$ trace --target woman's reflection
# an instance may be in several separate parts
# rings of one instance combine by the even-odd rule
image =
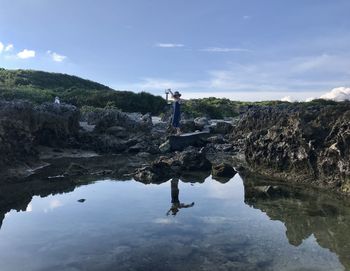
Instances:
[[[172,202],[171,200],[172,205],[168,212],[167,211],[167,216],[171,213],[174,217],[181,208],[187,208],[195,206],[193,201],[191,204],[188,204],[180,203],[179,198],[179,190],[178,186],[179,180],[178,178],[173,178],[171,181],[171,196]]]

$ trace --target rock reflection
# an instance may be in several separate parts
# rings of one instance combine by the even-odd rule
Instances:
[[[340,262],[345,266],[346,270],[350,270],[350,205],[347,200],[337,199],[335,195],[309,189],[305,189],[305,187],[290,187],[284,184],[275,184],[249,176],[244,176],[245,198],[245,203],[254,208],[259,209],[265,213],[273,220],[278,220],[284,223],[286,230],[286,236],[290,244],[294,246],[298,246],[311,235],[315,237],[317,242],[321,247],[326,248],[338,255]]]
[[[74,191],[77,187],[91,183],[92,181],[88,179],[79,179],[79,181],[70,179],[61,179],[59,182],[55,181],[42,180],[38,180],[25,183],[9,184],[0,186],[0,230],[1,228],[3,219],[5,218],[5,214],[12,210],[21,211],[31,211],[32,209],[30,203],[34,196],[46,197],[50,195],[60,194],[64,193],[68,193]],[[49,208],[51,209],[56,208],[62,205],[59,201],[51,201]]]
[[[173,178],[170,183],[171,183],[171,201],[172,205],[167,214],[168,216],[170,213],[174,216],[178,213],[180,209],[184,208],[188,208],[193,207],[195,203],[193,202],[190,204],[181,203],[179,199],[179,190],[178,186],[179,180],[178,178]]]

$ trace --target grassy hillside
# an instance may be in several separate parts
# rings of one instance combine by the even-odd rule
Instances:
[[[143,92],[137,94],[129,91],[116,91],[104,85],[88,80],[83,79],[78,77],[65,74],[28,70],[12,70],[0,69],[0,98],[9,100],[16,99],[26,99],[36,103],[40,103],[49,101],[53,101],[55,96],[59,96],[61,101],[73,104],[80,107],[85,106],[104,107],[107,105],[116,107],[127,112],[139,112],[143,113],[150,112],[154,114],[158,114],[163,111],[165,105],[165,101],[162,97]]]
[[[116,91],[104,85],[74,76],[63,74],[29,70],[6,70],[0,68],[0,98],[9,100],[16,99],[26,99],[36,103],[40,103],[48,101],[53,101],[55,96],[59,96],[61,101],[75,105],[79,107],[84,107],[90,110],[94,107],[103,108],[107,106],[111,106],[116,107],[126,112],[136,112],[158,114],[162,113],[166,107],[166,102],[161,96],[155,96],[145,92],[137,93],[126,91]],[[228,99],[212,98],[195,99],[189,100],[183,104],[183,111],[189,116],[195,117],[206,116],[212,118],[221,118],[237,116],[244,109],[250,106],[284,106],[324,106],[335,103],[334,101],[317,100],[307,103],[292,103],[278,101],[248,102],[232,101]]]

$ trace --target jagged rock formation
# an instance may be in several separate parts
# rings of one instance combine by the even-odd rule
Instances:
[[[119,153],[123,152],[138,153],[138,152],[159,153],[158,147],[162,139],[157,131],[152,131],[153,127],[151,115],[147,114],[143,115],[139,114],[124,113],[116,109],[104,109],[94,112],[89,112],[83,116],[90,125],[96,125],[92,132],[81,134],[79,140],[84,149],[92,149],[100,153]]]
[[[79,112],[74,106],[62,104],[61,105],[53,104],[44,104],[35,107],[33,104],[23,101],[14,101],[12,102],[0,101],[0,151],[2,154],[0,157],[0,166],[4,166],[19,162],[28,160],[28,158],[35,158],[37,153],[35,146],[39,144],[49,146],[66,146],[70,144],[72,140],[77,134],[79,130]]]
[[[320,186],[332,187],[346,193],[350,193],[350,102],[321,106],[296,105],[275,107],[253,107],[244,114],[235,128],[232,141],[245,136],[245,155],[250,168],[259,173],[293,181],[306,182]]]
[[[6,102],[0,101],[0,154],[1,152],[0,161],[0,167],[3,167],[12,163],[15,161],[22,161],[28,157],[36,155],[33,145],[34,138],[33,133],[36,129],[36,124],[33,107],[30,103],[23,102],[19,103],[13,102]]]
[[[79,122],[80,117],[80,113],[79,109],[72,105],[64,104],[44,103],[34,108],[36,121],[37,121],[37,128],[34,134],[37,145],[38,144],[50,146],[59,146],[72,145],[75,139],[78,135],[80,127]]]

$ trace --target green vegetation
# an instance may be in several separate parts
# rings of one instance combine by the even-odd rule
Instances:
[[[45,102],[52,102],[56,96],[60,97],[61,101],[75,105],[79,107],[86,106],[90,106],[103,108],[106,106],[112,106],[120,109],[126,112],[136,112],[158,114],[164,110],[165,100],[159,96],[155,96],[145,92],[137,93],[126,91],[116,91],[108,87],[101,84],[74,76],[63,74],[29,70],[12,70],[0,69],[0,97],[7,100],[20,99],[26,99],[38,104]]]
[[[29,100],[37,104],[45,102],[53,102],[55,96],[60,97],[61,101],[76,105],[84,111],[100,110],[97,108],[117,108],[127,112],[138,112],[145,113],[149,112],[153,114],[158,115],[165,112],[166,101],[161,97],[152,95],[146,92],[136,93],[128,91],[116,91],[108,87],[101,84],[74,76],[63,74],[29,70],[6,70],[0,68],[0,97],[7,100],[20,99],[24,99]],[[185,114],[192,117],[197,117],[206,116],[210,118],[218,118],[235,117],[245,108],[252,106],[323,106],[335,104],[337,102],[318,99],[307,103],[292,103],[277,101],[249,102],[232,101],[228,99],[221,99],[212,97],[208,98],[187,100],[182,107]]]
[[[228,117],[233,117],[238,116],[241,110],[246,107],[251,106],[274,106],[282,104],[288,104],[287,102],[275,101],[251,102],[247,102],[233,101],[225,98],[221,98],[209,97],[211,98],[196,99],[190,100],[185,102],[183,106],[183,111],[188,115],[195,117],[206,116],[212,118],[220,119]]]

